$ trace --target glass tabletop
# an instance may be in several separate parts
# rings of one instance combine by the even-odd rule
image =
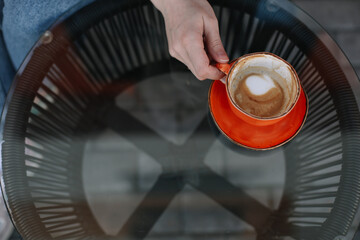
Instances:
[[[208,97],[211,81],[198,81],[184,65],[168,55],[164,24],[161,15],[148,1],[123,1],[108,0],[91,2],[83,8],[66,13],[47,31],[33,48],[17,73],[3,112],[1,124],[2,148],[2,189],[9,213],[15,226],[24,239],[284,239],[357,239],[356,230],[359,223],[357,212],[360,199],[359,151],[360,135],[360,88],[359,81],[349,62],[336,44],[316,22],[290,2],[281,0],[241,1],[210,1],[218,18],[222,40],[231,59],[250,52],[265,51],[279,55],[293,65],[309,98],[309,115],[303,129],[293,140],[281,147],[268,151],[255,151],[240,147],[221,134],[209,112]]]

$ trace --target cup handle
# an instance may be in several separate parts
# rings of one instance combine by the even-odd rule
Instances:
[[[219,70],[225,74],[228,75],[229,72],[232,65],[233,64],[227,63],[215,63],[214,66]]]
[[[228,63],[216,63],[212,65],[214,66],[219,70],[225,74],[226,76],[221,79],[218,79],[225,84],[226,84],[226,78],[229,73],[232,66],[236,61],[238,59],[234,59],[236,60],[233,60]]]

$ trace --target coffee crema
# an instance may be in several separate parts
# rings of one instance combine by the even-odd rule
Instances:
[[[278,115],[281,111],[284,103],[284,94],[283,90],[279,84],[271,79],[269,76],[265,75],[251,74],[243,79],[239,84],[235,91],[234,98],[236,104],[246,112],[256,116],[265,117],[270,117]]]
[[[280,116],[289,110],[296,97],[296,84],[295,77],[290,67],[282,60],[270,55],[260,54],[256,55],[251,55],[242,60],[241,62],[237,63],[231,77],[231,81],[229,85],[229,89],[230,95],[234,103],[246,113],[262,118],[270,118]]]

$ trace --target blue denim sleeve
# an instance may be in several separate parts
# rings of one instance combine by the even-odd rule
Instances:
[[[78,3],[82,0],[25,0],[4,0],[3,19],[3,32],[5,43],[15,69],[19,67],[28,52],[45,30],[51,26],[59,16]]]
[[[2,30],[3,8],[4,4],[3,0],[0,0],[0,114],[2,111],[2,109],[5,101],[6,95],[10,87],[13,78],[15,73],[8,54],[3,38]]]
[[[2,28],[3,11],[4,3],[4,1],[3,0],[0,0],[0,32]]]
[[[2,35],[1,30],[0,31],[0,113],[2,112],[3,104],[4,106],[6,96],[12,82],[13,76],[14,78],[15,73],[14,69],[12,65],[6,49],[5,46]]]

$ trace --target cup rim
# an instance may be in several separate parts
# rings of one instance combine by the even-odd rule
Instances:
[[[249,53],[244,55],[240,57],[235,60],[230,68],[229,72],[226,76],[226,83],[225,81],[226,90],[228,97],[228,98],[233,106],[234,107],[243,114],[251,118],[264,121],[280,119],[290,113],[297,103],[300,97],[300,94],[302,86],[298,75],[296,71],[290,63],[275,54],[268,52],[255,52],[253,53]],[[230,93],[229,88],[229,78],[234,70],[237,63],[245,58],[246,58],[253,55],[258,55],[261,54],[272,56],[282,61],[287,65],[290,66],[290,71],[294,74],[297,86],[297,90],[296,97],[289,109],[280,115],[273,117],[260,117],[246,112],[239,107],[234,101]]]

